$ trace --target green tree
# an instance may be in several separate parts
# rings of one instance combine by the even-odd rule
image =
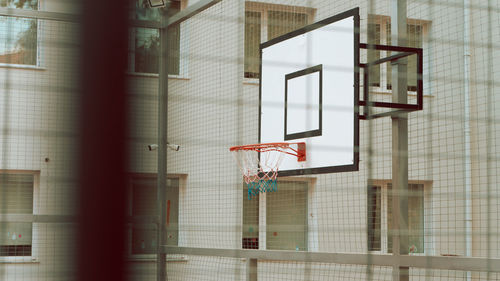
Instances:
[[[37,20],[31,19],[29,23],[29,27],[25,31],[21,32],[17,41],[16,42],[16,49],[24,52],[23,64],[36,65],[37,53]]]
[[[0,0],[0,6],[3,7],[15,8],[22,9],[26,9],[37,10],[38,8],[38,0]]]

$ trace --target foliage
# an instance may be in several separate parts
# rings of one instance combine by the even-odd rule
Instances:
[[[0,7],[5,7],[22,9],[26,9],[37,10],[38,8],[38,0],[0,0]]]
[[[37,20],[31,20],[29,24],[29,28],[21,33],[19,38],[16,42],[16,48],[19,49],[24,50],[25,54],[26,54],[25,63],[34,65],[36,64],[37,42]]]

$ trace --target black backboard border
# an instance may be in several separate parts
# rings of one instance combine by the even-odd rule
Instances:
[[[293,72],[285,75],[285,99],[284,106],[285,104],[284,117],[284,140],[287,141],[298,139],[313,137],[322,135],[322,93],[323,79],[322,75],[323,71],[323,65],[319,64],[308,68]],[[318,98],[319,102],[318,106],[319,108],[318,125],[317,129],[297,133],[287,134],[288,124],[288,81],[292,79],[308,75],[319,71],[319,79],[318,81],[319,85],[319,89]]]

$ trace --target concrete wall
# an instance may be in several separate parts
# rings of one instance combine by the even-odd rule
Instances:
[[[37,215],[73,215],[75,211],[76,180],[75,176],[77,147],[76,139],[79,133],[77,127],[79,106],[76,98],[79,90],[78,71],[79,67],[78,34],[78,25],[71,23],[39,20],[39,39],[40,65],[34,66],[0,67],[1,90],[0,107],[2,112],[0,119],[2,134],[0,141],[0,168],[3,172],[22,170],[36,174],[33,202],[33,213]],[[32,257],[0,257],[0,280],[67,280],[74,276],[72,272],[73,265],[75,229],[73,224],[59,223],[33,223]]]

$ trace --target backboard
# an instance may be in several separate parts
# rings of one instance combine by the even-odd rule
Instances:
[[[279,176],[341,172],[358,170],[359,125],[358,110],[359,84],[359,9],[356,8],[315,23],[261,44],[260,48],[261,54],[259,135],[259,143],[286,142],[306,142],[307,160],[299,163],[296,157],[286,155],[279,169]]]

